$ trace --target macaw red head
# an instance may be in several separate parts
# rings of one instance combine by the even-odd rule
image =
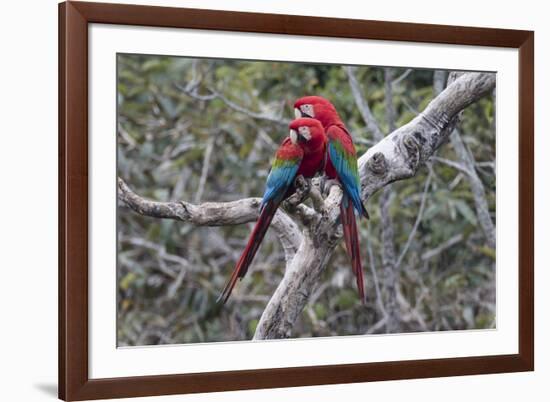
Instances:
[[[290,132],[289,136],[293,144],[297,144],[306,149],[313,150],[325,145],[327,139],[325,133],[324,128],[318,120],[310,118],[298,118],[289,123]]]
[[[294,105],[295,117],[307,117],[319,120],[324,127],[340,122],[342,122],[336,110],[330,101],[320,96],[306,96],[297,100]]]

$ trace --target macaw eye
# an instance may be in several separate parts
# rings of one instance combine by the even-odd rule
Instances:
[[[301,111],[303,117],[307,117],[314,118],[314,112],[313,105],[309,104],[305,104],[300,107],[300,111]]]
[[[309,141],[311,139],[311,135],[310,128],[307,126],[302,126],[300,127],[299,127],[298,131],[301,137],[302,137],[307,141]]]

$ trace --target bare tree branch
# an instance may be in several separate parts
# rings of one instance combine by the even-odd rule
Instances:
[[[163,245],[157,244],[140,238],[125,236],[119,236],[119,241],[123,242],[154,251],[157,254],[158,258],[177,264],[181,269],[188,270],[192,270],[192,267],[188,260],[180,256],[168,253]],[[177,272],[163,264],[159,264],[158,269],[163,273],[172,279],[176,279],[178,275]]]
[[[390,214],[390,207],[392,199],[392,195],[391,186],[389,185],[382,189],[380,200],[380,206],[382,241],[382,260],[383,266],[384,284],[387,294],[387,298],[386,307],[387,315],[385,323],[387,332],[390,333],[398,332],[399,328],[399,311],[396,296],[396,290],[399,285],[399,266],[396,262],[394,235],[394,228],[393,221]]]
[[[360,157],[359,165],[364,201],[388,183],[414,176],[419,168],[449,136],[448,128],[459,112],[489,92],[495,86],[496,80],[495,74],[489,73],[466,73],[450,85],[438,96],[430,102],[426,109],[410,122],[394,131]]]
[[[376,271],[376,267],[373,250],[372,249],[371,241],[367,241],[367,250],[369,258],[369,268],[373,277],[374,286],[377,299],[377,304],[381,313],[382,313],[383,318],[387,318],[387,313],[382,296],[379,284],[378,276]]]
[[[398,77],[391,82],[392,86],[395,86],[405,79],[413,70],[412,68],[408,68],[407,70]]]
[[[462,172],[467,176],[474,200],[477,217],[483,232],[490,247],[494,248],[496,244],[495,226],[489,212],[488,204],[486,199],[484,186],[475,169],[478,164],[474,160],[471,154],[467,149],[461,138],[458,130],[454,130],[451,136],[451,143],[457,155],[462,161],[458,162],[438,157],[433,157],[432,159],[452,167]]]
[[[495,249],[496,241],[495,226],[490,215],[484,186],[475,169],[475,161],[462,140],[458,130],[455,130],[451,135],[451,143],[459,159],[461,160],[462,164],[467,166],[469,183],[474,198],[474,202],[478,219],[489,246]]]
[[[451,160],[445,158],[433,156],[431,160],[434,161],[442,163],[451,167],[467,175],[468,177],[471,173],[471,169],[470,171],[467,166],[463,165],[462,163]]]
[[[459,132],[455,128],[450,137],[451,143],[462,165],[466,167],[470,188],[473,194],[477,217],[489,246],[495,249],[496,241],[495,226],[490,215],[487,201],[484,186],[476,171],[476,162],[473,156],[463,141]],[[451,84],[462,75],[459,73],[454,73],[449,76],[449,84]]]
[[[385,323],[387,332],[392,333],[399,332],[400,326],[399,310],[396,295],[398,291],[399,283],[399,266],[396,262],[394,235],[394,224],[390,212],[390,208],[392,200],[392,191],[390,185],[383,187],[380,199],[380,207],[382,238],[382,258],[386,282],[385,287],[387,291],[387,300],[386,305],[387,315]],[[384,68],[384,82],[386,113],[386,119],[390,132],[395,130],[395,109],[393,103],[393,68]]]
[[[360,175],[363,188],[363,200],[365,201],[377,191],[389,183],[414,176],[419,168],[439,147],[449,135],[449,126],[454,124],[458,113],[494,88],[496,81],[495,75],[490,73],[469,73],[462,76],[449,86],[426,107],[425,111],[407,124],[396,130],[367,151],[359,160]],[[325,211],[318,225],[310,229],[279,285],[263,313],[253,339],[264,339],[288,337],[296,319],[304,307],[341,235],[338,223],[338,207],[341,196],[341,190],[334,186],[325,202]]]
[[[285,118],[281,115],[277,116],[272,114],[260,113],[254,112],[247,109],[230,100],[224,95],[210,88],[211,93],[221,100],[230,108],[234,110],[256,119],[266,120],[271,122],[280,124],[286,126],[290,123],[290,120]]]
[[[395,131],[395,109],[393,101],[393,83],[394,69],[387,66],[384,70],[384,86],[385,92],[386,120],[388,124],[388,128],[389,132]]]
[[[431,250],[429,250],[425,252],[421,255],[421,259],[423,260],[427,260],[434,257],[444,251],[450,248],[456,244],[461,242],[463,239],[463,235],[459,233],[459,234],[455,235],[437,247]]]
[[[303,309],[318,282],[318,280],[342,234],[336,230],[336,222],[339,217],[339,206],[342,195],[342,189],[338,186],[332,186],[329,194],[324,203],[325,212],[320,220],[305,231],[302,243],[286,271],[283,278],[262,314],[254,335],[254,339],[273,339],[289,337],[295,321]]]
[[[394,131],[371,148],[359,159],[360,177],[363,189],[362,197],[365,202],[377,191],[392,182],[412,177],[448,137],[459,112],[495,87],[495,75],[490,73],[467,73],[460,77],[435,98],[420,115],[407,124]],[[342,235],[341,225],[339,225],[339,205],[342,194],[340,186],[333,186],[324,202],[322,213],[315,212],[320,219],[313,219],[301,235],[296,223],[284,212],[278,211],[272,225],[281,240],[297,252],[288,261],[284,276],[266,307],[257,326],[254,339],[282,338],[290,336],[293,325],[305,306]],[[156,202],[143,199],[130,191],[123,181],[119,179],[119,199],[139,214],[160,218],[175,219],[201,225],[215,226],[239,224],[255,220],[258,215],[259,198],[251,198],[225,203],[206,203],[195,205],[184,202]]]
[[[179,84],[175,84],[175,87],[187,95],[197,100],[206,101],[217,99],[221,100],[227,107],[254,119],[264,120],[286,126],[290,123],[290,120],[283,117],[282,114],[278,116],[273,114],[263,113],[253,111],[242,106],[231,100],[221,93],[211,88],[208,88],[209,93],[205,95],[199,94],[196,87],[190,88]]]
[[[375,119],[366,100],[363,95],[363,91],[356,75],[356,67],[349,66],[345,66],[344,69],[348,77],[348,81],[356,104],[367,127],[367,130],[371,132],[375,140],[380,141],[384,136]]]
[[[436,70],[435,72],[434,70],[433,85],[433,89],[434,93],[436,96],[443,91],[446,85],[446,71],[442,70]]]
[[[409,234],[407,241],[397,261],[396,265],[400,266],[408,250],[420,223],[421,222],[427,196],[427,195],[431,181],[432,175],[432,171],[431,169],[425,182],[424,188],[417,217],[410,233]]]
[[[386,326],[387,332],[395,332],[398,328],[398,306],[396,300],[396,290],[398,274],[396,271],[397,267],[395,263],[395,249],[393,223],[389,211],[391,199],[391,188],[387,185],[383,190],[382,194],[379,200],[381,220],[382,256],[384,287],[387,297],[387,306],[383,311],[385,316],[378,324],[382,323]],[[356,105],[359,110],[365,124],[372,133],[373,137],[377,142],[383,139],[384,135],[372,113],[356,76],[356,68],[346,67],[345,70],[348,76],[348,80]],[[386,118],[390,131],[395,128],[395,110],[393,104],[393,70],[390,68],[384,68],[384,82],[386,110]],[[382,295],[377,287],[377,296],[379,305],[383,305]]]
[[[192,223],[198,226],[215,226],[236,225],[256,221],[261,198],[248,198],[230,202],[208,202],[197,205],[182,201],[178,202],[158,202],[145,199],[134,193],[120,177],[118,183],[118,198],[130,208],[141,215],[159,218],[172,219]],[[279,238],[285,252],[285,258],[290,261],[303,240],[298,225],[284,211],[278,210],[271,225]]]
[[[214,144],[215,137],[213,136],[208,140],[204,155],[202,171],[200,177],[198,189],[195,195],[195,204],[200,203],[204,190],[209,170],[210,165],[210,161]]]

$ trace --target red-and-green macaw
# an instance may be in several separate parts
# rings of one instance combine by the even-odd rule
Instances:
[[[360,299],[364,303],[365,299],[364,288],[363,269],[361,263],[357,225],[354,213],[354,208],[362,216],[368,219],[368,213],[361,200],[361,190],[358,170],[356,150],[352,138],[333,105],[327,99],[317,96],[306,96],[297,100],[294,105],[296,116],[314,118],[322,124],[328,138],[328,156],[325,171],[326,176],[330,179],[337,179],[341,185],[344,192],[340,207],[345,242],[348,253],[351,259],[352,267],[355,276]]]
[[[238,279],[244,277],[281,202],[287,198],[295,192],[295,178],[301,175],[306,178],[311,178],[318,172],[322,171],[325,163],[327,140],[324,129],[318,120],[307,118],[299,118],[289,123],[290,133],[284,140],[277,151],[267,180],[266,187],[260,206],[260,214],[246,246],[232,274],[218,299],[225,303],[229,297]]]

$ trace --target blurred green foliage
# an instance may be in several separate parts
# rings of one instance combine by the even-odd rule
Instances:
[[[288,131],[284,123],[254,117],[230,107],[228,101],[255,113],[290,121],[294,99],[309,93],[329,97],[354,135],[359,155],[374,143],[355,104],[344,69],[340,66],[271,62],[260,62],[119,54],[118,60],[118,173],[138,195],[155,200],[228,201],[251,196],[261,196],[273,153]],[[237,286],[233,296],[224,308],[214,302],[246,243],[252,224],[222,227],[197,227],[179,222],[143,217],[120,205],[118,209],[118,346],[240,340],[251,339],[263,309],[282,277],[285,264],[283,252],[275,236],[269,231],[248,275]],[[490,328],[495,326],[495,251],[487,244],[478,222],[473,198],[466,175],[446,164],[434,161],[430,164],[433,172],[422,219],[399,268],[397,292],[400,332]],[[354,279],[343,245],[337,248],[315,292],[293,330],[293,337],[327,336],[387,332],[381,308],[388,302],[393,284],[382,263],[379,193],[367,202],[371,220],[360,224],[362,249],[366,275],[367,304],[363,307],[358,300]],[[485,187],[485,194],[493,220],[495,211],[495,97],[488,96],[465,110],[458,130],[477,163],[476,170]],[[391,184],[390,206],[396,254],[401,254],[417,217],[428,172],[424,166],[414,178]],[[396,127],[408,122],[434,98],[434,70],[414,69],[392,87]],[[384,68],[360,66],[356,73],[376,120],[385,134],[389,129],[385,108]],[[451,144],[443,144],[436,156],[457,161]],[[461,240],[437,252],[438,247],[459,234]],[[393,77],[398,77],[407,70],[395,67]],[[205,159],[209,145],[213,148],[209,160]],[[210,100],[212,91],[224,95]],[[207,179],[201,190],[201,174]],[[375,285],[381,290],[378,298]]]

